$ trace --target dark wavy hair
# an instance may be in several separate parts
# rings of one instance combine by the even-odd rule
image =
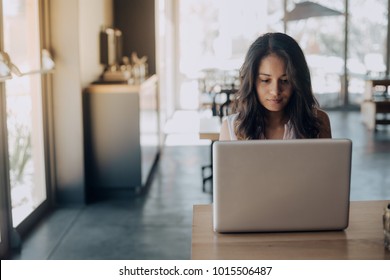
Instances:
[[[256,82],[258,75],[259,66],[263,58],[271,54],[275,54],[285,62],[287,76],[292,86],[292,94],[285,111],[294,127],[297,138],[317,138],[320,130],[320,121],[316,116],[316,109],[319,105],[313,93],[309,69],[304,54],[302,50],[296,41],[288,35],[281,33],[266,33],[255,40],[250,47],[246,55],[245,60],[240,70],[241,85],[236,95],[236,99],[234,109],[238,114],[235,124],[235,132],[239,139],[259,139],[261,135],[265,135],[266,115],[266,109],[259,101],[256,89]]]

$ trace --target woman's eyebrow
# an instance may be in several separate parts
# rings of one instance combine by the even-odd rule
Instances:
[[[264,73],[260,73],[257,75],[262,75],[265,76],[270,77],[273,75]],[[284,74],[279,77],[287,77],[287,74]]]

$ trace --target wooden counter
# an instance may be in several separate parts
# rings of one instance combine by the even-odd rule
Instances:
[[[104,195],[111,194],[115,191],[127,190],[131,189],[137,192],[146,184],[154,164],[158,157],[160,150],[160,136],[157,79],[155,75],[139,84],[91,84],[84,93],[84,125],[86,177],[88,192],[93,195]]]

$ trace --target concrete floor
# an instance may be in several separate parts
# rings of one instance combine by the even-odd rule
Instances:
[[[145,194],[124,199],[114,199],[92,203],[82,207],[59,208],[41,222],[23,242],[21,252],[13,254],[13,259],[59,259],[63,260],[130,259],[190,259],[191,243],[192,205],[197,204],[206,204],[212,202],[212,194],[202,192],[201,166],[209,162],[209,145],[191,140],[191,145],[171,146],[164,147],[150,186]],[[360,112],[329,112],[334,138],[350,138],[353,142],[351,193],[351,200],[390,200],[390,128],[382,127],[376,132],[368,131],[361,122]],[[179,139],[193,139],[197,137],[196,132],[186,131],[186,134],[176,135]]]

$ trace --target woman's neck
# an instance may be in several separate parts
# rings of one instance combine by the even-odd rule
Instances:
[[[267,117],[266,123],[266,127],[264,133],[264,137],[267,139],[283,139],[284,137],[285,131],[285,125],[288,121],[287,117],[282,113],[284,112],[270,112]]]
[[[269,112],[267,118],[266,122],[266,126],[270,128],[284,127],[284,126],[288,121],[288,119],[284,112]]]

